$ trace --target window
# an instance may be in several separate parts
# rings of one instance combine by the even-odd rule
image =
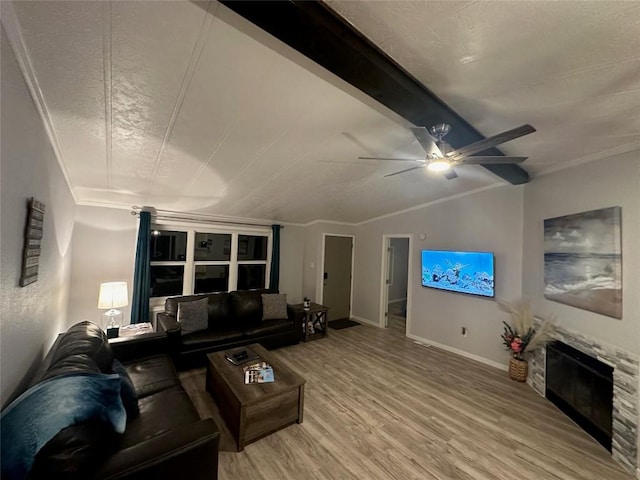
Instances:
[[[187,232],[164,230],[153,230],[150,241],[150,250],[151,268],[150,267],[151,290],[150,297],[162,297],[182,294],[184,284],[183,280],[184,276],[184,268],[186,260],[187,244]]]
[[[151,238],[151,297],[157,298],[170,296],[265,288],[268,282],[271,236],[270,231],[250,232],[227,231],[223,230],[209,231],[205,228],[187,229],[174,228],[166,229],[160,225],[156,225]]]

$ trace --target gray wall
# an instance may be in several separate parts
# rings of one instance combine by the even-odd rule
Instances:
[[[5,33],[2,27],[1,46],[1,72],[0,83],[2,103],[1,115],[0,218],[0,291],[0,403],[4,404],[9,400],[33,365],[41,360],[59,332],[64,331],[70,324],[66,314],[74,215],[74,202],[19,69]],[[46,210],[38,282],[23,288],[18,286],[20,276],[27,208],[27,200],[32,196],[46,204]]]
[[[382,234],[409,233],[414,236],[413,249],[408,255],[413,267],[408,287],[413,301],[409,308],[408,334],[450,347],[504,365],[508,356],[499,343],[503,317],[493,300],[425,288],[420,286],[420,250],[426,249],[472,250],[496,252],[496,297],[516,300],[521,294],[522,260],[522,221],[523,187],[505,185],[468,196],[454,199],[357,226],[354,305],[353,314],[378,324],[380,316],[379,302],[381,277]],[[462,325],[468,328],[468,337],[463,337],[460,333]],[[427,234],[424,242],[417,239],[420,233]]]
[[[71,288],[69,298],[69,319],[75,323],[86,319],[99,324],[103,311],[97,309],[99,286],[102,282],[127,281],[129,296],[129,306],[119,308],[124,314],[124,324],[130,323],[130,317],[134,267],[138,222],[137,217],[132,216],[129,210],[84,206],[77,206],[73,245],[73,256],[71,264]]]
[[[637,151],[564,170],[537,178],[525,187],[523,291],[533,299],[537,311],[555,314],[560,324],[565,327],[622,348],[640,355],[640,279],[637,270],[640,265],[640,165]],[[602,208],[611,206],[622,206],[623,310],[623,319],[616,319],[544,299],[543,242],[543,219]]]

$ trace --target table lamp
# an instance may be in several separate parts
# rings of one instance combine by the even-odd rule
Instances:
[[[108,282],[106,283],[101,283],[99,292],[98,309],[108,310],[102,315],[103,327],[107,332],[107,335],[117,336],[119,327],[122,323],[123,315],[121,311],[116,308],[121,307],[128,306],[127,282]]]

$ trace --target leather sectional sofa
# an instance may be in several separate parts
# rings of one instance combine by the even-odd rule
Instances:
[[[282,318],[263,320],[262,294],[278,293],[272,290],[252,290],[184,296],[168,298],[165,303],[165,311],[157,314],[158,330],[166,332],[175,363],[180,369],[204,363],[206,353],[233,348],[254,343],[260,343],[266,348],[271,349],[300,342],[303,320],[299,312],[296,312],[287,305],[287,316]],[[203,330],[184,334],[178,321],[178,305],[182,302],[192,302],[207,298],[208,327]]]
[[[175,479],[187,476],[191,479],[217,479],[219,431],[212,419],[201,420],[193,404],[181,386],[169,355],[156,353],[167,349],[166,335],[158,333],[110,344],[102,330],[96,324],[81,321],[59,336],[34,377],[27,391],[11,403],[2,413],[2,477],[9,479],[63,478],[68,479]],[[82,388],[73,389],[73,382],[99,381],[104,390],[97,394],[82,383]],[[59,394],[46,390],[57,386],[63,389]],[[70,413],[74,414],[71,419],[60,420]],[[118,423],[122,434],[112,422]],[[129,399],[124,397],[128,387]],[[45,444],[34,446],[38,441]]]

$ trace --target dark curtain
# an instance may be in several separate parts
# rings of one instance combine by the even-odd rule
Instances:
[[[131,316],[131,324],[149,321],[150,272],[150,255],[151,213],[143,210],[140,214],[140,219],[135,262]]]
[[[279,277],[280,255],[280,235],[281,225],[272,225],[273,236],[272,241],[272,252],[269,287],[270,289],[279,290]]]

